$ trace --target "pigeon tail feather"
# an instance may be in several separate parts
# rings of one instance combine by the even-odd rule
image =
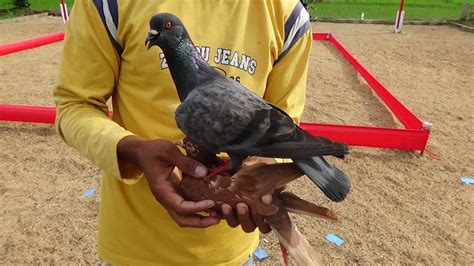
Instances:
[[[297,159],[293,158],[294,164],[303,172],[323,191],[325,195],[333,201],[338,202],[344,200],[347,195],[350,191],[351,185],[349,178],[340,170],[332,165],[322,157],[312,157],[308,158]]]

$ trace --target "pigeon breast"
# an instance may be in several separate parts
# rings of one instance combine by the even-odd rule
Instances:
[[[239,83],[223,78],[216,78],[218,79],[195,88],[181,104],[176,111],[175,116],[178,127],[194,142],[212,152],[220,152],[220,147],[232,144],[236,144],[244,140],[247,142],[258,142],[259,137],[263,136],[270,126],[270,115],[271,107],[264,101],[257,96],[242,87]]]

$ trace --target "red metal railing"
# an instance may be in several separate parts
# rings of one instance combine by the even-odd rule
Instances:
[[[313,39],[329,41],[354,67],[367,82],[389,109],[402,124],[406,128],[391,128],[345,125],[320,124],[316,123],[301,123],[301,127],[313,134],[326,137],[335,141],[342,142],[354,146],[361,146],[424,151],[426,147],[430,132],[429,128],[425,128],[423,122],[418,118],[394,96],[364,67],[345,48],[333,35],[326,33],[313,33]],[[29,106],[0,104],[0,121],[11,121],[41,123],[53,124],[55,120],[56,110],[52,107]],[[9,53],[35,47],[60,40],[65,36],[62,32],[52,35],[26,41],[26,43],[15,43],[0,46],[0,55],[4,55],[6,50]]]
[[[56,42],[62,41],[64,38],[64,32],[59,32],[53,34],[36,38],[21,41],[17,42],[8,43],[3,45],[0,45],[0,56],[1,56],[29,49],[37,47]]]

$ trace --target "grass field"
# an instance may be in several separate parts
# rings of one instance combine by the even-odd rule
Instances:
[[[29,0],[30,5],[31,4],[30,8],[34,10],[54,10],[59,9],[59,6],[60,0]],[[12,3],[14,1],[10,0],[0,0],[0,9],[10,9],[14,7]],[[70,0],[65,0],[65,1],[70,7],[75,2]]]
[[[314,17],[325,18],[359,19],[363,12],[365,19],[371,19],[394,20],[399,6],[399,0],[324,0],[311,6],[310,12]],[[474,0],[405,0],[405,20],[434,20],[447,19],[454,20],[459,19],[463,3],[469,3],[474,9]],[[40,11],[44,10],[55,11],[59,11],[59,0],[30,0],[30,9],[34,11]],[[0,0],[0,13],[0,17],[9,17],[18,15],[22,12],[11,10],[5,11],[14,7],[11,0]],[[73,6],[74,0],[65,0],[69,7]]]
[[[59,6],[60,0],[29,0],[31,11],[25,10],[15,10],[11,0],[0,0],[0,19],[5,18],[19,16],[32,12],[51,11],[60,11]],[[65,2],[70,9],[75,1],[72,0],[65,0]]]
[[[360,18],[363,12],[365,19],[373,19],[394,20],[399,6],[400,0],[323,0],[322,2],[312,6],[311,14],[316,17],[325,18],[333,18],[356,19]],[[432,20],[447,19],[454,20],[459,19],[462,7],[464,3],[469,3],[474,8],[474,0],[407,0],[405,3],[405,20]]]

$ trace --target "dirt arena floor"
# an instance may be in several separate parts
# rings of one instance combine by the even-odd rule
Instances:
[[[332,208],[341,218],[340,224],[302,217],[294,217],[299,228],[328,264],[423,264],[427,265],[474,264],[474,187],[459,183],[460,176],[474,176],[474,81],[474,35],[448,26],[404,26],[404,34],[392,34],[392,26],[315,23],[312,28],[316,32],[331,32],[403,103],[423,120],[433,123],[428,152],[421,156],[419,152],[353,147],[350,154],[344,161],[331,160],[348,173],[353,183],[353,189],[347,200],[341,203],[332,203],[305,179],[295,181],[288,188],[301,196],[318,204]],[[100,173],[98,169],[61,141],[50,125],[0,122],[0,264],[101,264],[96,252],[96,222]],[[308,87],[307,104],[302,120],[312,122],[399,127],[399,123],[385,108],[368,86],[329,44],[316,42],[312,53]],[[0,58],[0,103],[53,106],[51,93],[59,63],[62,44],[58,43],[6,56]],[[12,23],[0,23],[0,44],[62,31],[63,26],[59,18],[44,17]],[[271,256],[261,264],[269,265],[282,264],[276,238],[270,234],[262,237],[262,246]],[[328,233],[334,233],[346,241],[341,248],[323,239]],[[91,187],[97,191],[91,198],[82,194]]]

